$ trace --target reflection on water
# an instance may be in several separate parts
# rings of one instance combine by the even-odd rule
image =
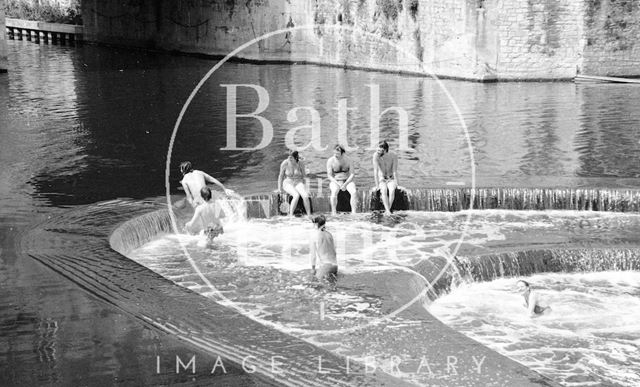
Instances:
[[[10,73],[0,75],[0,188],[0,274],[3,288],[15,290],[2,292],[2,343],[0,356],[18,355],[7,364],[24,364],[8,380],[30,380],[43,352],[43,359],[64,359],[80,369],[91,363],[97,385],[111,378],[113,369],[121,370],[121,377],[139,381],[129,368],[116,366],[113,361],[102,361],[104,357],[132,365],[125,353],[136,353],[133,348],[153,348],[154,335],[84,296],[77,287],[31,262],[14,246],[27,225],[57,214],[66,207],[120,197],[146,198],[163,194],[166,153],[171,131],[180,110],[189,93],[214,62],[198,59],[91,46],[73,48],[32,44],[25,41],[8,41]],[[284,137],[286,132],[309,123],[310,115],[300,110],[297,122],[287,120],[287,113],[295,107],[312,106],[320,113],[322,146],[338,142],[338,99],[348,99],[348,145],[360,147],[353,154],[359,187],[371,186],[369,112],[370,84],[380,84],[380,110],[396,105],[409,111],[409,151],[400,152],[400,183],[409,186],[439,186],[455,179],[469,183],[470,157],[457,116],[434,81],[414,77],[310,66],[227,64],[206,84],[189,109],[177,137],[172,160],[171,188],[175,194],[178,184],[177,163],[187,159],[242,193],[275,188],[278,164],[284,157]],[[569,83],[483,84],[445,81],[462,112],[473,143],[479,185],[525,186],[638,186],[640,163],[638,88],[626,85],[577,86]],[[259,84],[268,91],[271,103],[263,115],[273,123],[274,137],[270,145],[259,151],[220,151],[226,143],[223,84]],[[253,146],[263,133],[256,120],[239,119],[238,145]],[[73,343],[67,349],[47,343],[31,347],[44,329],[38,321],[58,321],[58,342]],[[315,177],[324,177],[327,152],[302,151]],[[381,118],[380,134],[397,147],[397,116],[393,112]],[[239,89],[238,113],[252,111],[257,101],[255,91]],[[87,330],[77,336],[70,333],[84,326],[112,326],[123,335]],[[42,379],[86,382],[46,371]],[[299,145],[308,141],[307,129],[300,129],[294,138]],[[118,346],[132,335],[143,339],[129,341],[125,350]],[[17,338],[18,326],[31,333]],[[23,320],[22,310],[38,315]],[[33,321],[26,325],[14,325],[17,321]],[[60,306],[53,311],[42,307],[52,305]],[[108,354],[96,342],[105,343]],[[153,356],[150,349],[143,356]]]
[[[554,274],[538,275],[525,279],[537,289],[543,302],[551,306],[551,313],[532,318],[528,317],[523,306],[523,299],[515,290],[515,279],[501,279],[487,283],[475,283],[463,286],[434,302],[429,310],[445,323],[496,350],[566,385],[574,386],[607,385],[637,386],[640,382],[640,340],[640,325],[637,318],[640,313],[640,274],[633,272],[604,272],[583,274]]]

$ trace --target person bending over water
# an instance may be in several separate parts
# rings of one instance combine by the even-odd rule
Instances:
[[[325,226],[326,220],[322,214],[313,219],[316,229],[310,243],[310,262],[313,275],[319,280],[327,279],[328,281],[334,283],[337,279],[338,270],[336,252],[333,237],[331,233],[327,231]]]
[[[221,188],[226,195],[230,195],[234,193],[232,190],[226,189],[224,185],[214,178],[204,172],[193,169],[191,162],[185,161],[180,164],[180,170],[183,176],[181,183],[186,195],[186,199],[190,203],[192,207],[196,208],[199,204],[203,203],[202,196],[200,195],[202,188],[206,186],[207,183],[215,184]]]
[[[306,176],[305,168],[303,163],[300,159],[297,151],[290,151],[288,158],[281,163],[278,181],[278,192],[282,193],[283,188],[289,195],[293,196],[289,208],[289,216],[293,216],[299,200],[302,196],[304,206],[307,216],[311,216],[309,197],[304,183]]]
[[[216,236],[225,233],[217,215],[216,205],[212,199],[211,201],[212,194],[210,188],[205,186],[201,188],[200,193],[203,202],[198,205],[191,220],[185,224],[186,232],[195,233],[202,229],[207,238],[207,242],[211,243]]]
[[[551,308],[548,306],[544,307],[540,305],[540,301],[538,292],[532,290],[529,283],[523,280],[519,280],[516,284],[517,289],[520,294],[524,297],[524,305],[528,310],[530,316],[541,315],[541,314],[550,312]]]
[[[376,189],[380,189],[380,196],[385,209],[385,214],[390,214],[395,197],[395,191],[399,184],[397,173],[397,156],[393,153],[389,151],[389,147],[386,141],[381,141],[373,157],[373,162],[374,176]]]
[[[348,191],[350,195],[351,212],[355,214],[357,205],[356,188],[355,184],[353,181],[355,176],[351,161],[348,157],[344,155],[345,151],[341,145],[336,145],[334,148],[333,156],[328,159],[326,166],[330,189],[330,201],[332,214],[336,215],[337,199],[338,191]]]

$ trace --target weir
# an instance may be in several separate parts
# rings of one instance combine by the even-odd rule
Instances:
[[[472,209],[537,210],[567,210],[621,212],[640,212],[640,189],[568,189],[546,188],[477,188],[473,190],[469,188],[407,188],[402,190],[406,196],[395,194],[400,209],[418,211],[441,211],[446,212],[468,210],[473,202]],[[249,217],[267,217],[283,214],[278,211],[279,199],[277,194],[262,194],[247,196]],[[382,207],[374,191],[358,191],[358,212],[367,212]],[[329,197],[311,195],[312,207],[318,212],[330,212]]]
[[[261,324],[208,298],[181,287],[127,258],[126,254],[164,233],[172,233],[171,217],[163,198],[151,202],[111,201],[68,212],[37,227],[22,240],[23,248],[31,256],[100,298],[155,328],[173,335],[198,349],[219,354],[240,365],[243,356],[283,356],[297,359],[296,366],[303,370],[317,369],[317,356],[322,356],[324,367],[335,370],[331,375],[290,372],[284,384],[325,385],[329,383],[340,385],[401,385],[402,381],[382,372],[353,374],[345,371],[343,358]],[[422,307],[422,302],[429,302],[463,281],[485,281],[501,277],[532,274],[540,272],[612,270],[636,270],[640,268],[640,248],[612,246],[588,248],[567,246],[567,248],[531,249],[477,255],[460,253],[449,267],[445,258],[423,260],[411,268],[417,275],[405,278],[392,277],[381,280],[397,308],[422,294],[422,301],[412,304],[398,315],[421,321],[420,328],[411,328],[430,339],[420,343],[429,354],[444,349],[463,353],[487,356],[486,375],[474,375],[464,381],[479,384],[493,383],[519,385],[556,385],[549,380],[469,339],[441,323]],[[472,201],[477,209],[557,209],[595,211],[638,212],[639,191],[627,189],[556,189],[512,188],[444,188],[436,189],[412,188],[406,190],[406,205],[410,210],[433,211],[457,211],[468,209]],[[245,197],[247,218],[271,217],[279,214],[279,194],[257,194]],[[327,197],[312,197],[313,205],[317,212],[328,212],[329,205]],[[173,212],[179,225],[189,219],[192,210],[175,208]],[[371,205],[371,192],[361,192],[358,201],[361,211]],[[267,372],[259,372],[258,379],[281,381]],[[352,361],[351,369],[363,370],[364,365]]]
[[[483,281],[489,281],[503,277],[526,276],[544,272],[583,272],[633,270],[640,270],[640,248],[573,248],[561,249],[549,249],[531,250],[508,252],[467,257],[461,256],[455,258],[454,262],[459,271],[462,280],[478,282]]]
[[[474,190],[467,188],[405,188],[406,198],[399,197],[405,210],[422,211],[438,211],[447,212],[468,210],[473,196],[473,209],[483,210],[490,209],[517,210],[563,210],[621,212],[640,212],[640,190],[632,189],[568,189],[538,188],[478,188]],[[170,214],[166,207],[126,221],[111,234],[110,242],[113,249],[124,254],[148,242],[163,233],[172,233]],[[245,196],[246,218],[265,218],[286,214],[280,211],[280,204],[286,197],[273,193],[266,193]],[[373,207],[382,205],[375,201],[375,192],[358,191],[358,212],[368,212]],[[329,197],[312,195],[311,199],[314,212],[325,213],[330,211]],[[180,209],[174,207],[173,211],[179,224],[184,224],[192,214],[190,209]]]

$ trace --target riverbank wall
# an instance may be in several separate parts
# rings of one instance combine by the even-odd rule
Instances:
[[[640,76],[640,48],[634,39],[640,31],[640,5],[632,2],[616,2],[612,0],[306,0],[291,2],[286,0],[212,1],[203,0],[184,2],[142,0],[137,2],[82,0],[82,9],[86,40],[104,43],[218,56],[224,56],[243,44],[272,31],[295,28],[257,41],[239,53],[236,57],[259,61],[305,62],[348,67],[416,73],[479,81],[522,80],[555,80],[572,79],[577,74],[616,76]]]
[[[5,0],[0,0],[0,30],[4,33],[0,33],[0,73],[8,71],[7,52],[7,41],[6,43],[7,36],[4,32],[6,28],[5,23],[5,11],[4,13],[5,5]]]

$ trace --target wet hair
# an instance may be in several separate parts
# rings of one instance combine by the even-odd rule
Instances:
[[[210,188],[205,186],[201,188],[200,193],[201,197],[207,202],[211,199],[212,195]]]
[[[527,287],[530,287],[530,285],[527,281],[523,280],[519,280],[515,283],[517,284],[521,282],[522,283]]]
[[[180,163],[180,170],[183,175],[184,175],[192,171],[193,169],[191,162],[187,161]]]
[[[289,156],[293,157],[296,162],[300,161],[299,160],[299,155],[298,151],[292,150],[289,152]]]
[[[384,140],[379,143],[378,147],[383,149],[385,152],[386,154],[389,150],[389,146],[388,143]]]
[[[317,228],[320,228],[324,226],[326,222],[326,219],[324,215],[318,215],[313,219],[313,223],[316,224]]]
[[[334,150],[338,150],[343,154],[345,153],[345,149],[340,144],[336,144],[334,147]]]

